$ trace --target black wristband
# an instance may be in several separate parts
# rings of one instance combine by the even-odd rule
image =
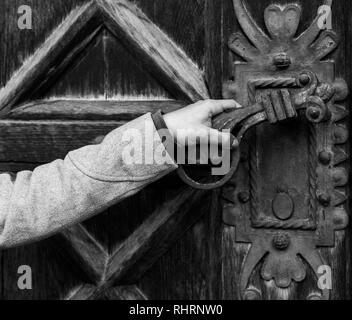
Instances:
[[[168,129],[163,117],[163,114],[161,110],[160,110],[155,113],[151,115],[155,126],[157,130]]]
[[[177,150],[175,141],[168,129],[168,128],[163,117],[163,114],[161,110],[160,110],[155,113],[151,114],[152,119],[157,130],[161,140],[163,143],[166,150],[170,156],[174,159],[174,160],[176,164],[176,154]]]

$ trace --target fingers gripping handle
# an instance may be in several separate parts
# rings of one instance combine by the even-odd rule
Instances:
[[[229,112],[225,112],[217,116],[213,121],[213,128],[220,130],[229,129],[233,134],[235,131],[239,144],[245,133],[251,128],[263,122],[267,121],[272,124],[288,119],[297,117],[297,110],[306,109],[306,117],[313,123],[317,123],[329,119],[329,111],[325,103],[327,99],[323,99],[319,94],[319,85],[317,77],[312,71],[303,71],[293,81],[300,90],[293,95],[291,95],[288,89],[278,89],[274,91],[265,91],[259,98],[260,102],[254,104],[250,106]],[[181,165],[178,170],[178,174],[182,181],[196,189],[203,189],[208,190],[221,187],[229,181],[237,170],[240,158],[240,149],[238,148],[232,152],[232,158],[230,170],[225,176],[216,182],[206,183],[198,182],[189,177],[185,170]]]
[[[254,104],[251,106],[244,108],[237,109],[231,112],[225,112],[216,117],[213,121],[213,128],[214,128],[220,131],[226,129],[230,130],[231,132],[238,131],[237,138],[240,143],[245,133],[249,128],[267,120],[271,123],[276,123],[283,120],[298,116],[290,98],[288,90],[284,89],[266,94],[262,98],[262,102]],[[178,174],[182,181],[194,188],[198,189],[209,190],[221,187],[229,181],[237,170],[240,158],[240,149],[236,148],[232,153],[230,169],[226,175],[216,182],[206,183],[198,182],[189,177],[183,166],[180,166],[178,170]]]
[[[189,176],[186,172],[183,166],[178,167],[178,174],[181,180],[190,186],[196,189],[209,190],[210,190],[222,187],[224,185],[231,179],[233,175],[236,171],[237,170],[240,158],[240,152],[238,147],[237,149],[233,151],[230,169],[228,173],[222,178],[219,180],[215,182],[207,183],[198,182],[189,177]]]

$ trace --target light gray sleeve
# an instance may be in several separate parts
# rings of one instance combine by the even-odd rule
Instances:
[[[61,230],[101,212],[120,201],[136,193],[150,183],[157,180],[177,168],[172,157],[167,153],[152,120],[151,115],[147,114],[113,131],[107,135],[101,144],[86,147],[70,152],[64,160],[59,160],[39,167],[32,171],[23,171],[13,177],[9,174],[0,174],[0,248],[6,248],[38,240],[51,235]]]

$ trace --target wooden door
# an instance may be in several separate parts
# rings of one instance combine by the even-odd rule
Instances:
[[[275,127],[261,126],[251,133],[243,146],[241,165],[233,180],[221,190],[199,191],[186,186],[173,174],[167,177],[101,215],[38,243],[0,252],[0,299],[334,299],[349,298],[349,233],[346,227],[348,151],[347,104],[345,100],[331,106],[335,110],[328,126],[336,141],[327,146],[332,158],[324,168],[338,173],[326,173],[335,183],[324,183],[332,194],[323,204],[309,186],[314,183],[315,172],[310,177],[300,171],[319,172],[317,148],[325,135],[324,130],[316,131],[300,117],[296,122]],[[99,142],[106,133],[139,115],[161,109],[166,113],[201,99],[233,97],[244,103],[248,102],[247,88],[237,93],[237,85],[247,86],[254,70],[280,77],[282,72],[301,71],[302,66],[316,72],[320,81],[333,81],[340,77],[350,82],[350,40],[346,37],[351,25],[349,17],[350,5],[349,0],[335,0],[332,7],[333,27],[340,38],[338,45],[335,36],[327,37],[327,42],[313,42],[323,32],[309,29],[310,40],[296,50],[318,51],[323,55],[297,66],[295,62],[285,71],[263,67],[273,48],[290,48],[292,38],[275,39],[275,26],[265,26],[264,16],[288,23],[288,33],[299,24],[295,37],[309,28],[317,13],[322,0],[298,1],[299,7],[273,7],[265,11],[272,1],[238,0],[28,0],[27,4],[32,10],[32,29],[20,29],[18,25],[20,1],[3,0],[0,5],[1,40],[0,53],[0,80],[3,87],[0,92],[0,171],[14,171],[30,169],[63,156],[69,151],[85,145]],[[252,226],[253,208],[265,211],[277,185],[277,173],[286,181],[293,181],[297,195],[294,216],[267,226]],[[332,290],[320,290],[317,286],[317,266],[314,261],[332,267]],[[22,290],[18,287],[19,267],[24,265],[31,267],[33,278],[32,290]],[[313,204],[319,228],[301,228],[307,221],[305,215]],[[258,254],[257,242],[275,244],[274,249]],[[336,70],[319,66],[320,60],[336,59]],[[288,240],[300,247],[296,255],[287,255]],[[280,199],[290,196],[283,186],[278,192]],[[282,267],[288,263],[299,267],[293,270]],[[262,67],[253,66],[253,61],[264,61]],[[319,144],[310,144],[313,132]],[[274,31],[267,37],[257,26],[266,31]],[[265,48],[260,48],[260,39],[265,39]],[[333,217],[324,220],[321,216],[327,213]],[[259,191],[254,193],[254,180]],[[280,278],[293,281],[281,283]],[[307,238],[309,245],[299,240]]]

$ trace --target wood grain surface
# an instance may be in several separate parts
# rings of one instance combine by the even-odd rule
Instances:
[[[33,30],[19,30],[17,26],[17,8],[24,3],[20,0],[1,0],[0,8],[0,171],[30,170],[39,165],[63,157],[71,150],[87,144],[99,142],[105,134],[139,115],[161,109],[167,113],[200,98],[222,98],[222,83],[233,78],[235,70],[233,62],[243,60],[229,51],[226,43],[233,32],[242,31],[234,14],[232,0],[128,0],[98,0],[98,7],[88,0],[27,0],[26,4],[33,8]],[[47,240],[13,249],[0,251],[0,299],[74,299],[98,297],[104,299],[239,299],[240,269],[250,246],[236,242],[236,229],[222,222],[222,194],[226,196],[226,190],[207,193],[196,203],[180,191],[182,185],[173,174],[92,219]],[[351,298],[351,224],[348,231],[338,231],[335,248],[323,248],[321,252],[334,271],[332,299]],[[337,76],[345,78],[351,87],[351,61],[352,3],[347,0],[335,0],[332,8],[334,29],[340,36],[339,48],[333,55],[337,62]],[[271,281],[262,281],[257,267],[249,281],[261,289],[264,299],[304,299],[307,295],[315,293],[316,282],[308,269],[307,280],[301,284],[294,284],[286,290],[278,290]],[[297,33],[308,28],[322,0],[297,1],[302,7],[302,20]],[[265,31],[263,12],[272,0],[243,0],[258,25]],[[19,290],[17,268],[22,265],[29,265],[33,272],[33,290]],[[109,290],[101,291],[102,273],[111,280]],[[243,185],[247,178],[241,175],[236,178],[237,185]],[[107,270],[107,257],[115,254],[110,266]],[[287,0],[276,0],[282,5]]]

